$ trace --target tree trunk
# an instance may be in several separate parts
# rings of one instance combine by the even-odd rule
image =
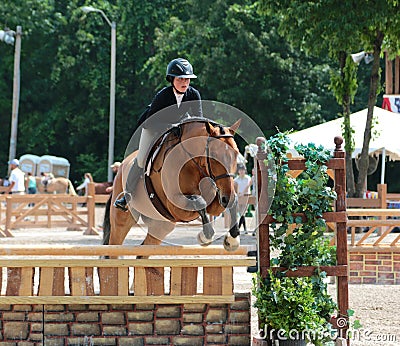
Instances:
[[[343,91],[341,102],[343,114],[344,121],[343,122],[343,136],[345,144],[346,158],[345,156],[346,166],[346,185],[347,193],[348,197],[353,197],[355,194],[355,183],[352,162],[353,145],[351,124],[350,123],[350,106],[353,95],[356,89],[352,92],[350,85],[352,78],[356,77],[351,75],[355,72],[353,72],[346,67],[348,57],[346,52],[342,51],[344,52],[340,52],[339,58],[340,68],[340,73],[342,81],[342,85],[344,86]]]
[[[371,137],[371,133],[373,117],[373,112],[376,101],[378,85],[380,81],[380,75],[379,71],[380,63],[380,57],[384,35],[382,32],[378,31],[377,32],[375,40],[373,47],[373,57],[374,57],[371,74],[370,83],[370,87],[368,103],[368,108],[366,124],[364,134],[363,145],[358,166],[359,173],[356,186],[356,197],[362,197],[365,190],[367,179],[367,173],[369,162],[369,145]]]

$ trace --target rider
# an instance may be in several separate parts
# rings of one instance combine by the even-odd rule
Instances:
[[[192,66],[187,59],[177,58],[169,62],[166,72],[166,80],[172,84],[164,88],[156,94],[151,104],[138,121],[138,126],[142,125],[141,135],[139,143],[138,154],[129,172],[126,184],[126,190],[122,198],[118,199],[114,202],[114,206],[122,210],[127,211],[127,205],[135,192],[138,181],[143,175],[143,168],[146,162],[146,158],[151,146],[168,127],[170,124],[178,122],[187,114],[191,116],[202,117],[201,97],[199,91],[189,85],[191,80],[198,77],[194,75]],[[151,116],[168,107],[169,107],[162,115],[162,119],[156,116],[151,119]],[[193,102],[190,102],[185,104],[188,100]]]

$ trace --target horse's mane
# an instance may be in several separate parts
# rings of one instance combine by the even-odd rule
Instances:
[[[232,137],[232,141],[229,143],[232,148],[237,152],[239,152],[236,143],[233,139],[233,134],[231,133],[227,133],[226,130],[227,126],[205,117],[188,117],[183,119],[175,126],[179,127],[188,123],[198,122],[199,123],[204,123],[207,129],[207,132],[210,133],[210,131],[208,127],[210,123],[213,127],[220,129],[219,130],[218,138],[227,138]]]

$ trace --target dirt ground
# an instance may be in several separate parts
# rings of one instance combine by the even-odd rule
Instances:
[[[400,286],[390,285],[357,285],[351,284],[349,290],[350,308],[356,312],[353,319],[359,319],[363,328],[356,333],[351,345],[363,346],[372,345],[380,345],[385,346],[400,345]],[[104,213],[103,207],[96,207],[96,225],[100,235],[83,235],[83,231],[69,231],[64,228],[46,229],[26,229],[12,230],[13,238],[0,238],[0,244],[7,244],[25,245],[44,244],[94,245],[101,244],[102,234],[101,226]],[[196,245],[196,235],[199,228],[195,225],[190,227],[186,226],[178,226],[175,230],[167,239],[167,243],[182,245]],[[246,268],[237,268],[235,272],[235,291],[242,292],[251,292],[253,274],[247,273]],[[134,227],[130,232],[124,244],[140,244],[145,235],[144,229]],[[241,244],[255,248],[255,239],[251,234],[241,235]],[[257,311],[252,308],[252,334],[257,336]],[[216,220],[218,237],[223,235],[222,226],[224,220]],[[329,283],[329,290],[335,297],[336,287],[335,282]],[[249,229],[253,220],[248,219]],[[219,239],[215,244],[219,244],[223,241]]]

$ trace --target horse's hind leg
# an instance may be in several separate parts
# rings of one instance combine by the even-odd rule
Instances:
[[[122,174],[120,169],[114,181],[112,197],[109,205],[110,219],[111,230],[109,240],[109,245],[121,245],[123,242],[132,226],[135,225],[139,217],[139,213],[133,210],[129,212],[125,212],[113,207],[112,206],[115,200],[119,194],[123,191],[122,180]]]
[[[141,217],[148,228],[148,232],[142,244],[143,245],[160,245],[165,238],[173,231],[175,227],[174,223],[168,221],[164,221],[154,220],[144,216]]]

